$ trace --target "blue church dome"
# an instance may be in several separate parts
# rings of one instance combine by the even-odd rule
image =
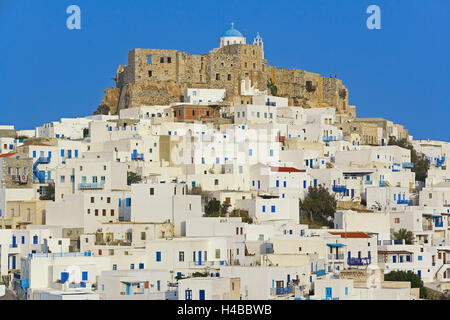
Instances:
[[[223,33],[222,37],[243,37],[242,33],[238,31],[238,30],[234,28],[234,23],[232,23],[232,28]]]

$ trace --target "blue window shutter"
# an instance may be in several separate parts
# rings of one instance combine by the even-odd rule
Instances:
[[[83,281],[87,281],[88,279],[88,273],[89,272],[86,271],[82,272],[82,279]]]
[[[262,208],[262,212],[265,212],[265,205],[263,205]]]
[[[61,149],[61,157],[64,157],[64,149]]]
[[[271,207],[271,212],[274,213],[275,213],[275,207],[273,204]]]
[[[63,284],[68,280],[69,276],[70,275],[66,272],[62,272],[61,275],[61,281]]]
[[[156,260],[157,262],[161,262],[161,252],[157,251],[159,252],[156,252]]]

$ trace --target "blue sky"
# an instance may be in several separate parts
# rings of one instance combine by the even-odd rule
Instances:
[[[218,46],[219,37],[234,21],[236,28],[245,33],[249,43],[259,30],[265,42],[265,57],[272,66],[302,69],[327,76],[335,73],[349,89],[350,103],[357,106],[357,116],[362,117],[383,117],[406,126],[415,138],[428,138],[450,141],[449,81],[450,29],[448,22],[450,15],[450,2],[446,0],[423,1],[419,0],[351,0],[223,1],[169,1],[29,0],[0,0],[0,103],[1,111],[0,124],[13,124],[19,129],[33,128],[38,125],[64,117],[85,116],[93,113],[102,98],[104,89],[114,85],[112,79],[119,64],[127,64],[127,52],[134,48],[154,48],[175,49],[197,54],[204,53]],[[66,25],[66,7],[76,3],[81,9],[81,30],[67,30]],[[368,30],[366,8],[374,3],[381,8],[381,30]]]

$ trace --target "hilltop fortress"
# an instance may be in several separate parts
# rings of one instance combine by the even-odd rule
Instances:
[[[349,97],[348,90],[339,79],[322,77],[318,74],[296,69],[277,68],[268,64],[264,57],[264,43],[259,33],[254,39],[252,44],[247,44],[246,38],[232,25],[231,29],[227,30],[220,38],[219,48],[215,48],[208,53],[200,55],[195,55],[175,50],[151,49],[133,49],[128,53],[128,66],[119,65],[115,79],[116,87],[107,88],[101,104],[109,107],[111,114],[116,114],[121,109],[137,107],[144,105],[167,105],[173,102],[182,102],[184,89],[195,88],[226,89],[227,94],[225,101],[232,106],[239,104],[251,104],[252,96],[268,90],[267,84],[270,79],[277,88],[277,96],[289,98],[289,105],[307,108],[332,107],[336,109],[336,117],[339,122],[355,118],[355,107],[349,105]]]

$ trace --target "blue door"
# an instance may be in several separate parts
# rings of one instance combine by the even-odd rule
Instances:
[[[351,189],[351,198],[354,198],[354,189]]]
[[[199,300],[205,300],[205,290],[199,290]]]
[[[260,189],[260,181],[258,179],[258,189]]]
[[[326,289],[326,299],[331,299],[332,297],[332,288],[328,287]]]
[[[126,284],[126,295],[130,295],[131,290],[130,289],[130,284]]]
[[[12,269],[15,270],[16,268],[16,257],[14,254],[12,257]]]
[[[185,290],[185,300],[192,300],[192,290]]]
[[[417,272],[419,278],[421,278],[421,270],[418,270],[418,274]]]
[[[202,263],[202,253],[200,250],[198,253],[198,260],[200,266]]]
[[[287,283],[290,283],[290,276],[288,273],[287,278]]]

